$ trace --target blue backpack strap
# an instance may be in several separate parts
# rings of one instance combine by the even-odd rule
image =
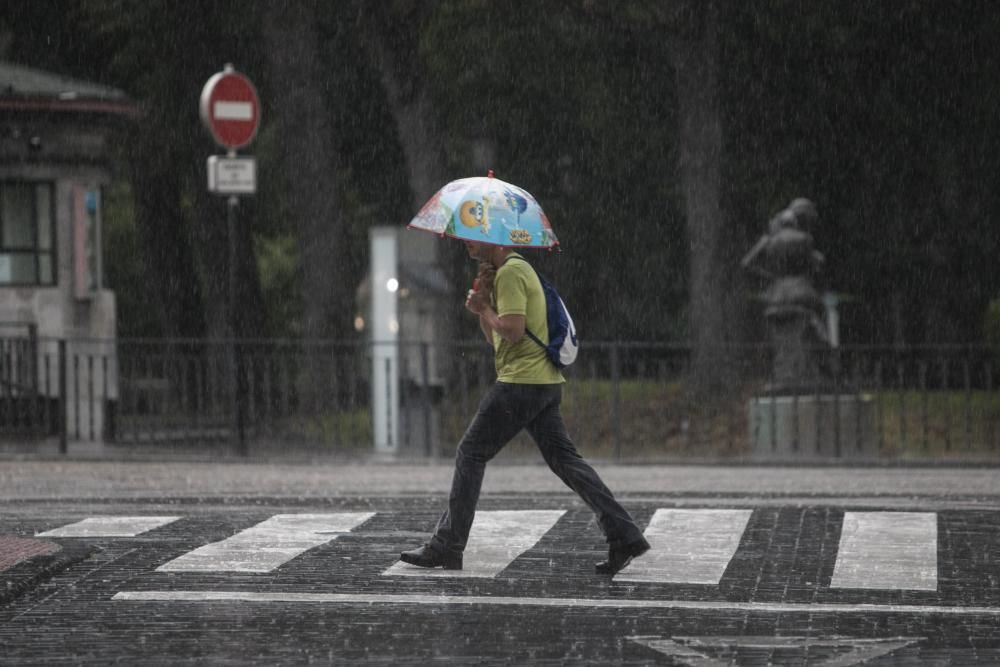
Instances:
[[[538,337],[533,334],[529,329],[525,328],[525,334],[532,340],[545,350],[547,351],[548,349],[547,345],[541,341]]]

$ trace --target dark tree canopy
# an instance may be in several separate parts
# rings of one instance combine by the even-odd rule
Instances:
[[[851,343],[971,342],[980,340],[985,313],[1000,289],[995,270],[1000,142],[995,115],[1000,78],[997,49],[1000,18],[988,2],[680,2],[663,5],[630,0],[607,7],[584,0],[548,2],[544,12],[527,12],[520,4],[474,0],[308,3],[309,17],[278,31],[274,15],[290,16],[281,3],[202,2],[197,15],[168,1],[70,0],[60,3],[8,0],[0,24],[0,58],[118,86],[143,105],[151,122],[129,139],[120,170],[129,182],[111,253],[139,249],[144,262],[109,256],[112,286],[119,294],[123,335],[215,335],[226,273],[211,249],[225,241],[222,204],[202,193],[203,160],[215,150],[197,119],[197,96],[206,78],[230,61],[259,83],[266,122],[252,150],[261,163],[261,191],[241,212],[240,274],[243,333],[272,335],[341,334],[366,265],[367,228],[374,224],[406,224],[426,184],[470,175],[486,155],[498,176],[529,189],[545,207],[563,244],[563,252],[538,255],[540,267],[555,278],[588,339],[680,341],[718,337],[720,341],[761,340],[762,320],[751,297],[760,286],[736,265],[775,212],[800,195],[816,201],[821,219],[812,234],[828,261],[821,285],[848,298],[841,310],[842,340]],[[287,86],[298,68],[317,81],[304,137],[290,137]],[[696,138],[713,116],[718,120],[718,150]],[[709,106],[691,106],[707,81],[713,71],[715,91]],[[715,172],[691,169],[707,152],[715,151]],[[710,36],[713,55],[695,70],[689,56],[703,55]],[[315,247],[332,257],[327,267],[310,258]],[[147,312],[152,290],[166,317]],[[309,47],[291,36],[310,25]],[[305,182],[323,187],[296,191],[288,184]],[[326,271],[336,288],[322,291]]]

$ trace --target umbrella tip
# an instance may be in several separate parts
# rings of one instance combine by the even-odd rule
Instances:
[[[488,169],[487,176],[487,177],[492,178],[494,177],[494,170],[492,169]]]

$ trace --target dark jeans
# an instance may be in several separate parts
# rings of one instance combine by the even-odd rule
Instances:
[[[627,544],[640,539],[642,534],[630,515],[617,501],[592,467],[580,456],[568,435],[560,411],[562,385],[544,385],[512,384],[498,382],[486,394],[458,447],[448,507],[440,519],[431,542],[433,549],[461,552],[465,548],[473,521],[487,462],[523,429],[527,429],[553,472],[586,503],[595,514],[608,542]]]

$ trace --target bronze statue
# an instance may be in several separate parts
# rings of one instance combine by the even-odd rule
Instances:
[[[743,267],[771,281],[762,294],[769,333],[774,353],[772,381],[768,390],[778,393],[802,393],[815,390],[818,380],[817,364],[810,358],[808,349],[819,344],[825,346],[829,344],[823,301],[812,283],[824,261],[822,254],[815,250],[812,234],[808,231],[819,221],[816,209],[811,200],[800,198],[794,200],[770,220],[768,233],[762,236],[740,262]]]

